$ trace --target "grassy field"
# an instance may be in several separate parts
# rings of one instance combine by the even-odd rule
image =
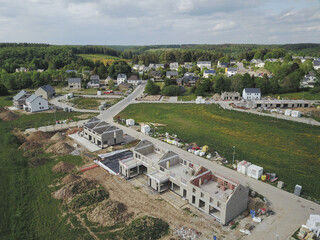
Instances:
[[[1,96],[0,99],[0,107],[9,106],[13,106],[13,104],[12,97],[14,96]]]
[[[128,60],[127,60],[112,56],[99,54],[80,54],[78,55],[85,59],[89,59],[95,62],[95,61],[99,61],[104,63],[105,65],[108,64],[110,65],[111,64],[115,61],[130,61]]]
[[[79,231],[71,229],[67,222],[66,217],[62,217],[59,208],[60,201],[51,198],[51,192],[55,189],[47,187],[57,178],[64,175],[60,173],[53,173],[50,169],[60,161],[72,162],[78,165],[82,163],[81,157],[68,156],[51,159],[51,155],[45,154],[37,157],[43,157],[49,159],[47,163],[36,168],[32,168],[27,166],[29,159],[23,156],[23,153],[16,150],[20,144],[17,138],[10,132],[15,128],[24,129],[30,127],[41,126],[54,119],[54,114],[47,114],[42,114],[22,115],[18,120],[7,122],[0,121],[0,173],[0,203],[0,239],[84,239],[84,233]],[[80,113],[66,113],[62,112],[56,114],[57,119],[73,118]]]
[[[299,92],[295,93],[291,93],[277,94],[271,96],[277,99],[279,95],[281,99],[282,98],[286,98],[294,100],[298,100],[302,99],[307,100],[320,100],[320,93],[314,94],[313,94],[309,92]]]
[[[75,107],[81,109],[98,110],[98,108],[101,104],[103,102],[107,103],[108,107],[110,105],[113,105],[118,102],[122,100],[124,98],[116,98],[112,99],[110,98],[106,99],[98,98],[89,98],[79,97],[75,97],[75,98],[68,100],[72,103],[73,103]]]
[[[175,134],[180,138],[189,143],[194,142],[201,146],[208,145],[211,150],[216,150],[223,156],[230,160],[232,159],[233,146],[236,146],[236,159],[242,160],[246,160],[263,167],[265,172],[276,172],[279,178],[286,183],[285,189],[292,193],[296,184],[302,185],[302,196],[315,200],[320,200],[320,188],[319,184],[320,168],[320,127],[311,126],[304,124],[251,114],[225,110],[216,105],[212,105],[156,104],[134,104],[129,106],[118,115],[122,118],[132,118],[139,122],[150,122],[168,124],[164,127],[158,127],[159,131]]]

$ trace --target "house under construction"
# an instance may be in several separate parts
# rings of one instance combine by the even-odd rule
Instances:
[[[133,150],[133,158],[120,161],[119,169],[120,173],[128,179],[136,176],[140,174],[146,174],[148,178],[148,186],[160,193],[169,189],[173,191],[185,199],[187,199],[189,203],[207,214],[212,216],[222,224],[226,224],[243,212],[247,207],[249,189],[235,181],[226,178],[203,167],[186,160],[180,158],[179,155],[171,151],[167,151],[155,147],[153,143],[147,140],[142,140]]]

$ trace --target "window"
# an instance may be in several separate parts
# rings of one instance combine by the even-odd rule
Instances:
[[[192,192],[195,193],[196,191],[195,187],[194,189],[193,187]]]
[[[205,193],[201,192],[201,198],[204,198],[204,194]]]
[[[210,203],[213,203],[213,198],[210,197]]]
[[[217,203],[217,207],[220,207],[221,205],[222,204],[218,201]]]

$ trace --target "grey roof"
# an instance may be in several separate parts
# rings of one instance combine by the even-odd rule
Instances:
[[[151,71],[151,75],[154,76],[161,76],[161,72],[159,71]]]
[[[81,78],[69,78],[68,81],[68,83],[81,83]]]
[[[198,61],[197,64],[211,64],[211,61]]]
[[[91,82],[93,80],[98,80],[101,78],[97,75],[91,75],[90,78]]]
[[[113,80],[113,78],[109,76],[108,76],[106,80],[109,80],[107,81],[112,80]]]
[[[12,98],[17,101],[18,100],[24,95],[27,93],[29,93],[24,90],[21,90],[17,95]]]
[[[227,71],[237,71],[237,68],[228,68]]]
[[[176,71],[167,71],[166,74],[166,76],[178,76],[178,72]]]
[[[244,88],[244,91],[247,93],[261,93],[260,90],[260,88]]]
[[[121,73],[117,75],[117,78],[126,78],[127,77],[126,74],[123,74]]]
[[[127,80],[139,80],[137,76],[138,75],[134,75],[130,76],[131,77]]]
[[[37,99],[39,96],[33,94],[28,98],[27,97],[26,102],[32,103],[35,99]]]
[[[320,61],[319,60],[315,60],[313,63],[314,66],[320,66]]]
[[[214,70],[205,70],[204,73],[206,73],[211,74],[209,73],[214,74],[217,72]]]
[[[136,146],[134,149],[136,150],[140,148],[144,148],[143,147],[153,144],[152,145],[154,144],[148,140],[141,140]]]
[[[55,90],[52,86],[48,85],[45,85],[40,87],[41,88],[48,93],[51,92],[55,92]]]

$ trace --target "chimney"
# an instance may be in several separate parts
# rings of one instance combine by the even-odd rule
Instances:
[[[170,161],[167,161],[166,164],[166,168],[169,169],[170,167]]]
[[[199,186],[203,185],[202,184],[202,179],[200,177],[199,182]]]

